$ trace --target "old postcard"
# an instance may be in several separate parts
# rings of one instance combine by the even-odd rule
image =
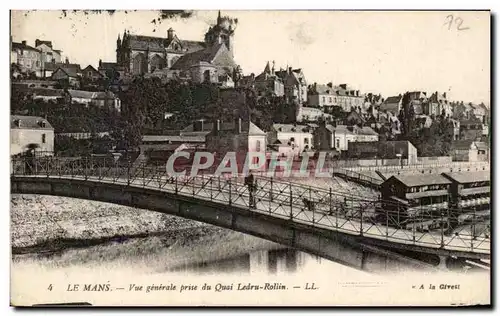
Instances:
[[[333,11],[51,10],[11,10],[10,59],[11,306],[91,305],[96,306],[447,306],[490,305],[491,233],[491,196],[490,11]]]

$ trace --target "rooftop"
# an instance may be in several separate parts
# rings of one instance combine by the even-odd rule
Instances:
[[[290,124],[273,124],[273,128],[278,132],[295,133],[293,132],[302,133],[306,133],[310,132],[310,127],[306,125]]]
[[[442,184],[451,184],[451,182],[443,176],[438,174],[412,174],[410,175],[395,175],[391,177],[396,179],[403,184],[408,187],[412,187],[429,185]]]
[[[53,130],[53,128],[49,122],[45,119],[41,117],[33,116],[29,116],[11,115],[11,120],[10,118],[11,124],[10,123],[11,129],[40,129]]]
[[[142,137],[142,141],[145,142],[183,142],[190,143],[188,142],[204,143],[205,141],[205,137],[203,136],[187,136],[167,135],[143,135]]]
[[[385,103],[399,103],[402,98],[402,96],[391,96],[386,98]]]
[[[22,43],[12,42],[12,49],[30,50],[38,52],[40,52],[41,51],[33,47]]]
[[[489,171],[475,171],[473,172],[456,172],[444,173],[443,175],[448,178],[462,184],[467,183],[490,181],[491,176],[491,172]]]
[[[180,57],[174,64],[171,69],[186,69],[198,63],[203,62],[211,63],[216,56],[219,51],[224,44],[220,44],[212,46],[190,53],[188,53]]]

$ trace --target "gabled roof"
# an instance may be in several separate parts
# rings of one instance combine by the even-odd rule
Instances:
[[[449,180],[443,176],[439,174],[413,174],[409,175],[395,175],[388,179],[394,178],[403,184],[408,187],[423,186],[427,185],[444,184],[452,184]]]
[[[489,181],[491,177],[491,172],[489,171],[475,171],[473,172],[457,172],[443,173],[444,176],[452,180],[462,184],[467,183]]]
[[[78,77],[78,71],[75,69],[73,68],[59,67],[53,72],[56,73],[57,71],[61,71],[63,72],[69,77],[74,77],[74,78]]]
[[[192,66],[201,62],[211,63],[217,55],[220,50],[225,48],[225,44],[218,44],[213,46],[212,46],[205,49],[186,54],[180,57],[171,68],[174,70],[187,69]]]
[[[45,119],[41,117],[33,116],[29,116],[11,115],[11,120],[10,118],[11,123],[10,125],[11,129],[49,129],[49,130],[53,129],[53,128],[49,122]],[[43,127],[42,122],[46,123],[45,124],[45,127]],[[17,121],[19,124],[19,126],[17,126]]]
[[[248,130],[249,135],[266,135],[266,132],[265,132],[256,125],[254,123],[250,122],[249,125],[249,132]]]
[[[48,41],[36,39],[35,44],[37,47],[43,44],[47,45],[48,47],[52,48],[52,42],[50,41]]]
[[[403,96],[389,96],[391,97],[387,97],[384,103],[399,103],[401,101],[402,97]]]
[[[92,71],[96,73],[101,76],[103,75],[95,69],[92,65],[89,65],[82,70],[85,72]]]

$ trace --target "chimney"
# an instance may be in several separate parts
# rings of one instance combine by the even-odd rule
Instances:
[[[446,100],[446,92],[445,93],[444,91],[443,96]]]
[[[214,135],[218,135],[220,131],[221,126],[220,125],[220,120],[215,120],[213,124],[213,133]]]
[[[174,36],[174,30],[171,28],[169,28],[167,32],[167,36],[168,40],[172,40]]]
[[[238,135],[239,134],[242,132],[242,122],[241,118],[237,118],[236,120],[235,118],[235,131]]]
[[[103,67],[102,66],[102,61],[103,60],[99,59],[99,68]]]
[[[292,72],[292,67],[289,67],[288,69],[288,73],[291,74]]]
[[[27,44],[26,40],[23,40],[22,43],[23,46],[26,46]]]

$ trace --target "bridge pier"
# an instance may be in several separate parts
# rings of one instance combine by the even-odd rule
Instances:
[[[439,256],[439,261],[438,268],[442,270],[448,270],[447,263],[448,256],[440,255]]]

